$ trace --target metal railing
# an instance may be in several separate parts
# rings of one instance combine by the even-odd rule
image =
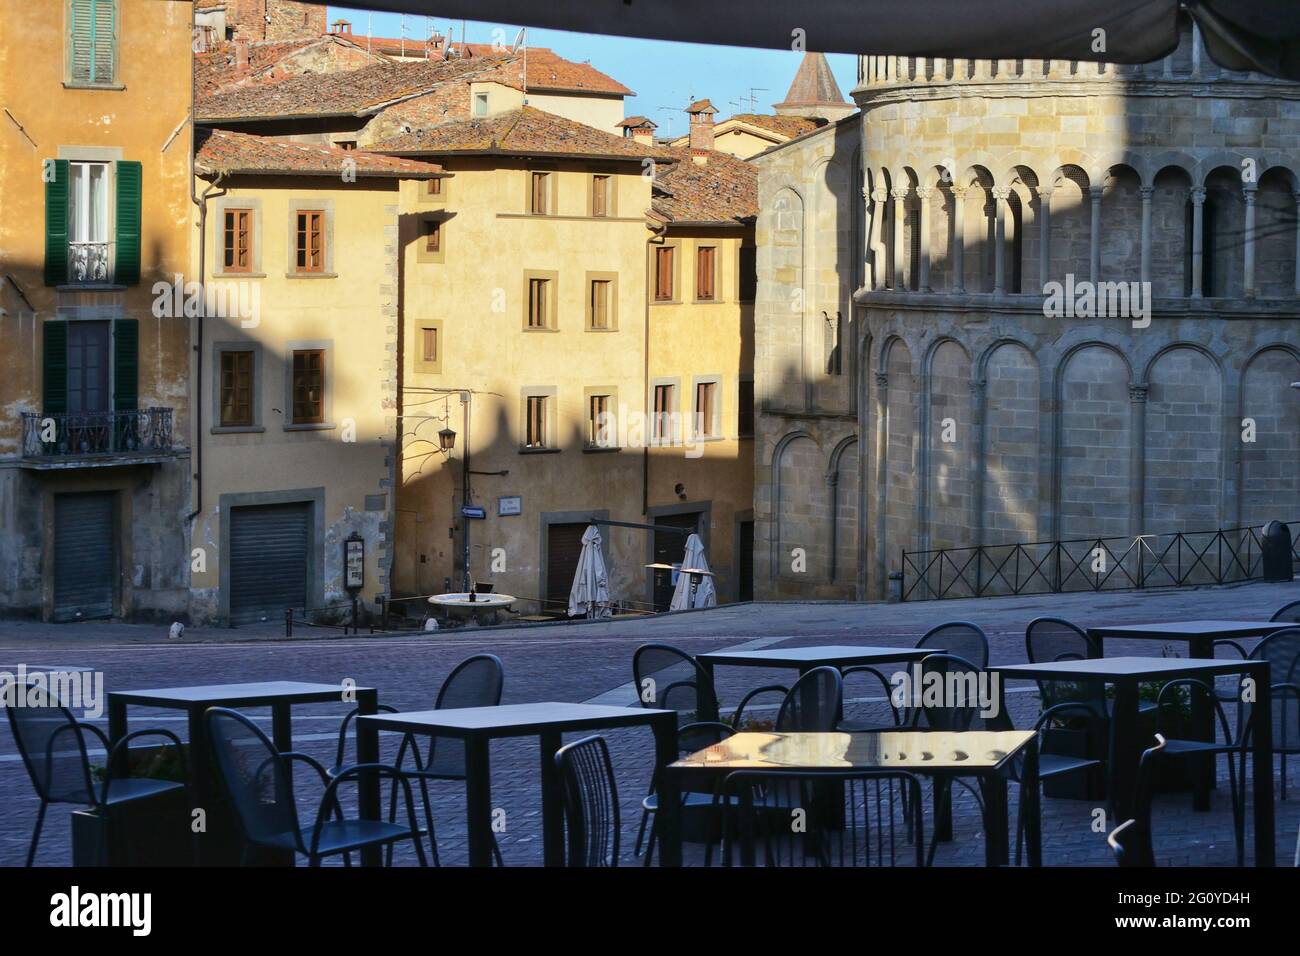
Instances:
[[[1201,532],[1181,532],[1130,537],[1104,537],[902,552],[900,597],[903,601],[1113,590],[1128,590],[1232,583],[1262,576],[1262,537],[1259,528],[1245,527]],[[1300,562],[1299,542],[1292,542],[1292,561]]]
[[[22,413],[24,458],[43,458],[121,454],[168,451],[173,449],[173,409],[166,407],[151,407],[137,410],[53,414],[29,412]]]
[[[70,241],[68,245],[68,278],[71,283],[105,283],[109,281],[109,259],[110,243],[106,241]]]

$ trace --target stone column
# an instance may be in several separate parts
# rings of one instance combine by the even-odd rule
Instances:
[[[995,187],[993,191],[996,219],[994,249],[994,293],[999,295],[1005,293],[1005,281],[1006,265],[1005,261],[1006,229],[1006,217],[1007,201],[1010,190],[1006,187]]]
[[[907,276],[904,267],[904,245],[905,241],[904,224],[906,213],[906,207],[905,200],[908,193],[908,187],[894,188],[890,194],[893,200],[894,240],[892,288],[897,291],[906,290],[907,286],[906,282]]]
[[[1039,186],[1036,190],[1039,200],[1040,252],[1039,274],[1040,278],[1040,286],[1044,288],[1050,280],[1050,265],[1051,261],[1050,242],[1050,223],[1052,188]]]
[[[1245,203],[1244,249],[1243,293],[1246,298],[1254,298],[1256,293],[1255,284],[1255,265],[1256,253],[1255,246],[1256,206],[1257,184],[1252,182],[1244,184],[1243,191]]]
[[[1151,278],[1152,212],[1154,186],[1145,185],[1140,188],[1142,207],[1141,230],[1141,255],[1140,278],[1143,283],[1149,283]]]
[[[874,206],[870,229],[870,246],[873,258],[872,285],[873,289],[882,289],[887,287],[890,277],[886,271],[887,262],[884,245],[883,226],[888,193],[883,187],[872,190],[871,196]]]
[[[1131,406],[1130,449],[1130,466],[1129,527],[1131,535],[1136,536],[1142,533],[1144,521],[1145,421],[1145,412],[1149,386],[1145,384],[1131,384],[1129,388]]]
[[[972,421],[973,480],[969,514],[969,525],[972,537],[972,544],[977,547],[983,545],[985,534],[985,509],[983,505],[986,465],[985,456],[985,381],[972,379],[969,385],[971,399]],[[980,569],[976,566],[977,582]]]
[[[875,573],[876,597],[883,599],[887,596],[888,579],[886,525],[887,460],[888,438],[887,424],[888,418],[888,377],[886,373],[879,372],[875,374],[876,394],[875,441],[875,482],[876,486],[875,507]]]
[[[1091,206],[1090,241],[1090,281],[1095,284],[1100,281],[1100,241],[1102,186],[1091,186],[1089,190]]]
[[[966,188],[955,184],[952,188],[954,204],[953,231],[950,246],[950,259],[953,269],[952,292],[956,294],[965,293],[964,280],[964,253]],[[1296,272],[1300,277],[1300,264]]]
[[[1201,39],[1199,27],[1194,21],[1192,27],[1191,60],[1191,74],[1194,79],[1200,79],[1201,73]]]
[[[1197,186],[1190,189],[1190,195],[1193,206],[1192,249],[1192,267],[1191,298],[1201,298],[1203,294],[1203,207],[1206,194],[1205,187]]]
[[[920,231],[919,252],[918,289],[922,292],[932,292],[930,281],[930,244],[931,210],[930,201],[934,191],[933,187],[925,186],[917,188],[917,194],[920,200],[920,208],[919,227]]]

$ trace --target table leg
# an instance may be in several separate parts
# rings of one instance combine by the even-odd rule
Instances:
[[[491,797],[489,754],[489,739],[476,735],[465,739],[467,820],[469,864],[475,867],[490,867],[492,862]]]
[[[362,773],[357,778],[359,814],[363,819],[381,820],[379,777],[372,773]],[[379,761],[379,734],[376,728],[365,726],[366,722],[356,721],[356,742],[358,763],[375,763]],[[377,714],[377,691],[372,689],[357,691],[357,709],[359,715],[367,716]],[[289,713],[286,707],[283,717],[278,717],[273,709],[273,729],[278,747],[282,734],[286,747],[291,747],[291,729]],[[367,847],[360,852],[362,866],[375,867],[380,866],[381,852],[379,847]]]
[[[1029,867],[1041,867],[1041,789],[1038,775],[1039,753],[1039,738],[1036,736],[1025,749],[1021,773],[1022,800],[1020,811],[1024,816],[1023,832],[1026,843],[1026,859]]]
[[[108,720],[109,724],[108,735],[111,744],[116,745],[128,732],[128,725],[127,706],[125,701],[117,700],[110,696],[108,704]],[[124,754],[113,764],[112,771],[115,776],[126,774],[126,760]]]
[[[952,783],[945,777],[941,775],[933,777],[932,788],[932,795],[934,826],[933,839],[939,842],[948,842],[952,840]]]
[[[680,867],[682,855],[680,789],[676,774],[667,768],[678,758],[678,739],[676,717],[672,713],[658,716],[651,726],[655,740],[655,760],[658,802],[657,820],[660,866]]]
[[[1009,861],[1008,815],[1009,809],[1007,779],[1004,773],[995,773],[981,778],[980,787],[983,793],[985,816],[985,866],[990,867],[1005,866]]]
[[[203,716],[203,707],[192,707],[187,709],[187,716],[191,797],[195,807],[204,811],[210,826],[218,809],[217,781],[213,780],[210,771],[212,764]],[[230,863],[225,857],[230,851],[217,845],[223,834],[209,830],[199,834],[196,847],[197,865],[202,866]]]
[[[1217,758],[1212,755],[1192,755],[1193,779],[1193,811],[1206,812],[1210,810],[1210,793],[1215,787],[1216,765]],[[1213,704],[1202,694],[1193,692],[1190,719],[1194,739],[1212,742],[1215,738],[1214,713]],[[1189,656],[1194,659],[1211,659],[1214,655],[1213,641],[1199,637],[1189,639]],[[1213,687],[1213,677],[1209,681]]]
[[[1270,684],[1270,668],[1266,663],[1254,667],[1251,675],[1256,679],[1255,702],[1251,709],[1253,745],[1253,764],[1255,863],[1256,867],[1272,867],[1276,865],[1274,840],[1275,832],[1273,789],[1272,696]]]
[[[272,740],[277,750],[281,752],[292,750],[292,728],[291,713],[289,705],[282,703],[272,704]]]
[[[1111,723],[1110,774],[1108,793],[1113,818],[1112,827],[1130,818],[1132,813],[1138,763],[1143,748],[1137,739],[1138,705],[1138,685],[1136,681],[1124,680],[1115,683],[1115,697]]]
[[[563,746],[562,735],[559,731],[544,731],[539,735],[543,826],[543,853],[545,866],[561,867],[565,865],[563,788],[558,766],[555,762],[555,754]]]

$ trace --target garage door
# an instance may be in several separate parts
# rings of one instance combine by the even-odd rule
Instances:
[[[237,507],[231,510],[229,596],[232,623],[246,623],[263,619],[282,619],[285,607],[305,608],[307,599],[308,555],[312,509],[311,502],[260,506]]]
[[[115,523],[115,492],[86,494],[59,494],[54,497],[55,523],[54,546],[54,619],[62,621],[112,617],[116,572]]]

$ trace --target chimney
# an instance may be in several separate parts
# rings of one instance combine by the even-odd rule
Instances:
[[[250,42],[247,38],[242,39],[237,39],[234,41],[235,55],[235,65],[237,69],[242,69],[247,68],[249,64]]]
[[[331,26],[330,32],[335,35],[351,37],[352,33],[352,26],[349,21],[340,18],[334,22]]]
[[[691,104],[686,110],[689,116],[689,147],[696,162],[707,161],[707,152],[714,149],[714,115],[718,112],[707,98]],[[700,158],[696,158],[696,151],[702,151]]]
[[[692,162],[698,165],[707,165],[709,154],[712,150],[703,148],[691,147],[689,150]]]
[[[625,119],[617,125],[622,129],[624,138],[630,138],[639,144],[648,145],[653,145],[655,132],[657,125],[646,117],[642,116],[633,116]]]
[[[646,144],[653,144],[654,138],[654,125],[648,125],[632,129],[632,137],[635,141]]]

